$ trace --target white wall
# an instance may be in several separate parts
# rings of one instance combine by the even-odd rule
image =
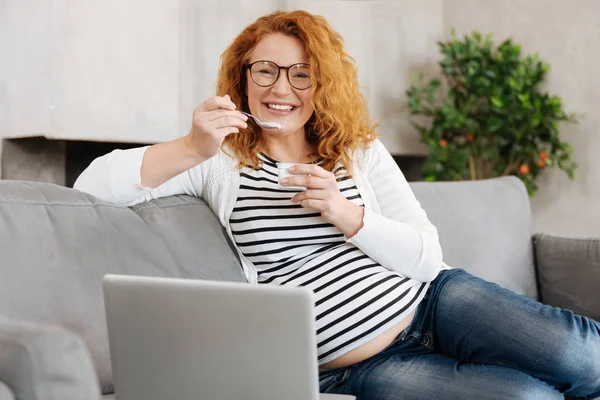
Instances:
[[[35,1],[31,0],[19,1],[0,1],[0,138],[7,135],[22,136],[45,134],[50,131],[50,114],[49,107],[51,103],[52,70],[51,66],[53,45],[52,32],[52,0]]]
[[[14,0],[0,3],[0,54],[5,54],[0,65],[0,137],[44,136],[55,139],[77,139],[141,143],[165,141],[185,134],[189,128],[191,111],[206,98],[213,95],[220,54],[243,28],[260,16],[278,9],[289,10],[301,8],[325,16],[345,38],[347,50],[357,61],[361,86],[375,117],[380,123],[380,133],[393,153],[424,153],[424,148],[408,123],[402,106],[412,73],[425,65],[433,65],[437,56],[435,41],[443,36],[442,0],[376,0],[354,1],[332,0],[177,0],[104,0],[100,2],[84,2],[76,0]]]

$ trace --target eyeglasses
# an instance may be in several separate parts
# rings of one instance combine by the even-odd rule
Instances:
[[[287,70],[287,78],[290,85],[296,89],[301,90],[307,89],[312,85],[310,73],[310,65],[302,63],[293,64],[288,67],[282,67],[273,62],[264,60],[260,60],[249,64],[245,64],[244,67],[249,69],[252,80],[258,85],[262,87],[267,87],[273,85],[278,80],[281,70]]]

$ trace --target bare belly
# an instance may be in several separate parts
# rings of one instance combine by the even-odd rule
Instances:
[[[398,335],[408,328],[414,317],[416,310],[415,309],[401,321],[385,332],[368,342],[334,360],[320,366],[323,369],[333,369],[346,367],[357,363],[367,359],[372,356],[378,353],[392,343]]]

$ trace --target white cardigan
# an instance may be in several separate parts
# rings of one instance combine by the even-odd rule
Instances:
[[[353,237],[344,239],[356,246],[372,259],[388,269],[396,271],[403,276],[423,282],[433,281],[441,269],[450,268],[443,263],[437,231],[428,219],[396,163],[380,141],[376,140],[365,149],[361,148],[354,153],[353,177],[365,206],[363,226]],[[173,178],[154,189],[142,187],[140,173],[143,156],[147,146],[128,150],[116,150],[95,160],[77,179],[74,188],[113,203],[130,206],[148,200],[178,194],[185,194],[202,197],[217,216],[234,244],[229,221],[237,196],[240,178],[236,162],[221,151],[216,156]],[[257,283],[256,269],[236,246],[247,280],[251,283]]]

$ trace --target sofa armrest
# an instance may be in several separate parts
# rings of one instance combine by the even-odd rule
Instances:
[[[13,393],[16,400],[26,399],[36,400],[40,399],[49,400],[100,400],[100,391],[96,373],[87,350],[82,340],[75,334],[58,327],[27,322],[17,321],[0,317],[0,381],[7,385]]]
[[[0,400],[15,400],[13,393],[8,386],[1,381],[0,382]]]
[[[578,314],[600,320],[600,296],[598,295],[600,286],[600,238],[570,238],[546,234],[534,234],[534,243],[537,271],[541,301],[550,305],[571,310]]]

